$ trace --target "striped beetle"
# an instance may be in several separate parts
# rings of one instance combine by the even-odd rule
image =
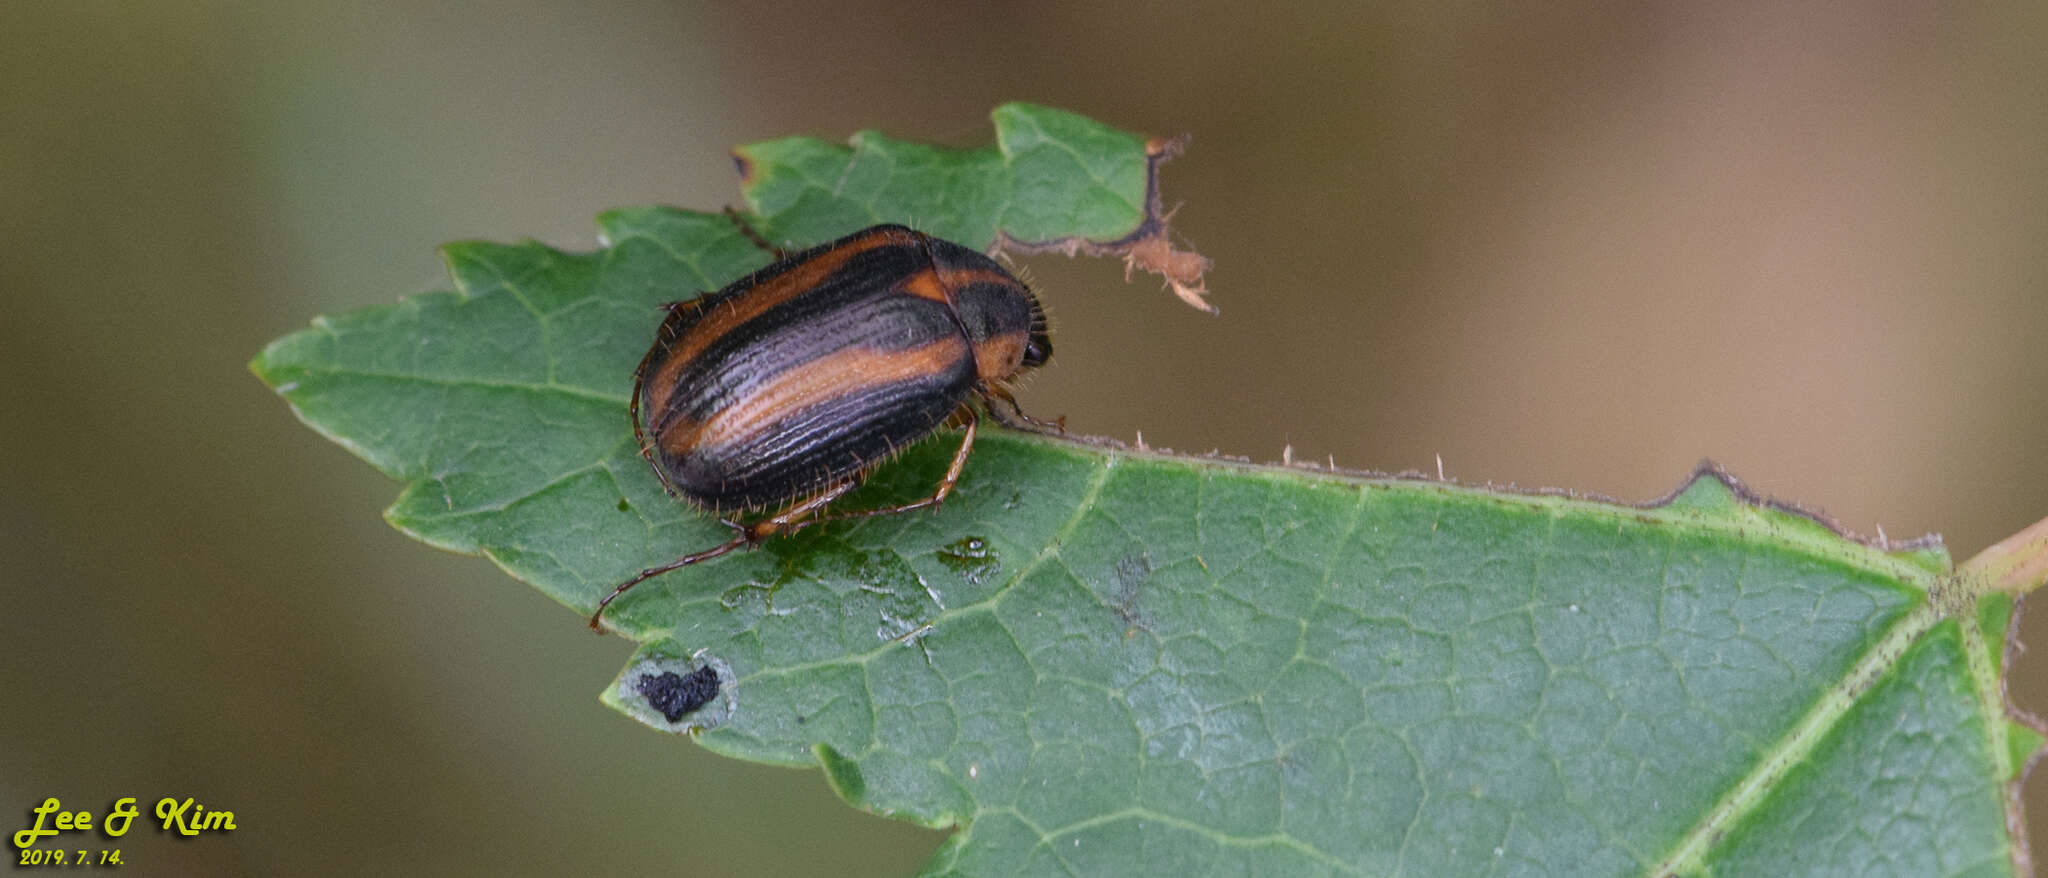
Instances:
[[[951,494],[972,449],[981,412],[1008,424],[994,406],[999,401],[1032,425],[1060,427],[1025,416],[1010,393],[1009,381],[1047,361],[1052,351],[1043,310],[1030,290],[986,254],[896,224],[877,225],[812,249],[784,255],[731,214],[748,238],[777,256],[776,262],[714,293],[669,305],[653,345],[637,369],[630,411],[639,448],[669,492],[716,514],[737,533],[725,543],[643,570],[602,598],[589,622],[599,632],[605,607],[641,581],[826,521],[891,514],[938,506]],[[915,503],[823,515],[824,507],[857,487],[874,467],[950,422],[963,426],[961,443],[933,494]],[[768,517],[744,525],[725,514],[778,508]]]

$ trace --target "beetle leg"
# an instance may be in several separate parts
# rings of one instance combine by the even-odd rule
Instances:
[[[758,543],[774,535],[791,533],[822,521],[831,520],[832,516],[822,517],[812,517],[828,504],[854,489],[860,482],[856,479],[850,479],[839,483],[811,497],[793,504],[771,517],[741,528],[743,537],[750,543]]]
[[[962,441],[939,485],[931,496],[921,500],[896,506],[836,513],[806,521],[805,525],[839,520],[856,519],[895,514],[940,506],[950,495],[958,482],[975,441],[979,417],[968,407]]]
[[[625,591],[652,577],[724,555],[738,549],[755,545],[773,536],[789,534],[813,525],[833,521],[894,514],[939,506],[951,495],[962,473],[976,437],[979,418],[971,407],[965,409],[965,428],[961,444],[934,493],[925,499],[896,506],[823,515],[817,513],[859,485],[857,478],[843,481],[811,497],[788,506],[774,516],[749,524],[723,521],[738,532],[725,543],[645,570],[616,588],[600,601],[590,620],[592,630],[602,632],[601,619],[604,609]]]
[[[1008,420],[1008,416],[999,413],[993,403],[997,400],[1006,403],[1019,419],[1041,431],[1049,429],[1056,430],[1061,434],[1065,433],[1065,417],[1061,416],[1050,422],[1039,420],[1025,413],[1009,391],[1000,387],[988,386],[980,390],[991,416],[1006,427],[1019,428],[1016,423]]]
[[[735,208],[728,205],[724,209],[725,214],[748,240],[759,248],[769,253],[775,262],[781,262],[789,256],[788,252],[774,245],[768,241],[749,225]]]
[[[776,534],[793,532],[820,520],[811,516],[858,485],[857,480],[849,480],[835,485],[812,497],[791,505],[775,515],[752,524],[742,524],[728,520],[720,520],[737,533],[725,543],[646,569],[620,585],[600,600],[590,619],[590,628],[603,634],[601,619],[607,606],[625,592],[643,581],[665,573],[719,557],[738,549],[751,547]]]
[[[625,592],[641,582],[658,575],[718,557],[750,544],[746,529],[741,528],[740,533],[724,543],[705,550],[684,556],[668,563],[644,569],[634,577],[619,585],[610,593],[600,600],[590,619],[590,627],[594,632],[603,633],[601,622],[604,611],[608,605]]]

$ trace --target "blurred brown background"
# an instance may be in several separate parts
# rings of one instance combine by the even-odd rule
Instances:
[[[567,6],[381,3],[6,4],[0,7],[0,351],[6,434],[0,442],[1,809],[19,819],[46,795],[98,811],[115,795],[188,795],[238,814],[239,832],[182,842],[135,832],[124,843],[132,874],[560,873],[590,870],[695,875],[907,875],[942,837],[841,807],[817,774],[736,764],[632,724],[595,700],[629,650],[488,565],[414,544],[378,518],[397,486],[303,427],[243,367],[262,344],[314,317],[445,285],[433,247],[452,238],[527,238],[587,249],[598,210],[646,202],[712,208],[737,200],[728,146],[795,132],[840,138],[861,127],[969,146],[989,140],[988,109],[1012,98],[1056,104],[1141,132],[1195,138],[1163,180],[1184,240],[1215,259],[1213,319],[1103,261],[1029,260],[1058,326],[1059,357],[1025,399],[1080,431],[1277,460],[1283,447],[1352,467],[1446,469],[1455,477],[1656,497],[1710,455],[1767,493],[1824,507],[1861,532],[1943,532],[1958,559],[2048,513],[2048,100],[2048,4],[1348,4],[1284,9],[1239,2],[1044,8],[962,2]],[[2018,663],[2016,696],[2040,710],[2047,649]]]

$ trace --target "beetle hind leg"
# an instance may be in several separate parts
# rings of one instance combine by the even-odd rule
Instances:
[[[900,505],[820,515],[828,505],[860,485],[859,478],[843,480],[812,496],[789,505],[774,515],[748,524],[730,520],[722,521],[737,532],[729,541],[661,565],[647,568],[620,585],[600,600],[590,619],[591,630],[603,633],[602,616],[609,604],[638,584],[659,575],[719,557],[739,549],[752,547],[774,536],[790,534],[813,525],[834,521],[884,516],[940,506],[951,494],[959,481],[976,439],[979,417],[974,408],[967,405],[958,416],[964,424],[962,441],[933,494],[923,499]]]
[[[593,631],[603,634],[602,617],[609,604],[638,584],[659,575],[719,557],[742,548],[750,548],[775,535],[790,533],[824,519],[813,517],[828,504],[858,486],[858,480],[845,480],[813,496],[792,504],[770,517],[748,524],[721,519],[722,523],[736,530],[735,535],[726,542],[644,570],[616,587],[599,602],[590,618],[590,626]]]
[[[599,601],[589,620],[591,630],[603,634],[602,617],[608,605],[627,591],[645,580],[678,569],[716,558],[751,544],[747,530],[739,527],[740,532],[726,542],[705,550],[686,555],[668,563],[647,568],[616,587]]]

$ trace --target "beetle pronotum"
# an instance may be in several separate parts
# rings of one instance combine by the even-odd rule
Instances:
[[[1004,422],[994,405],[1000,401],[1024,421],[1044,425],[1021,412],[1010,392],[1009,381],[1049,359],[1051,346],[1042,309],[1029,289],[985,254],[899,225],[879,225],[786,257],[716,292],[665,306],[668,314],[637,371],[630,409],[638,446],[669,492],[722,516],[740,510],[779,509],[750,525],[721,517],[737,533],[722,544],[643,570],[601,599],[589,623],[599,631],[606,606],[641,581],[822,522],[897,513],[940,505],[956,485],[973,445],[981,412]],[[949,422],[963,426],[961,444],[932,495],[914,502],[882,508],[824,514],[827,505],[857,487],[874,466]]]

